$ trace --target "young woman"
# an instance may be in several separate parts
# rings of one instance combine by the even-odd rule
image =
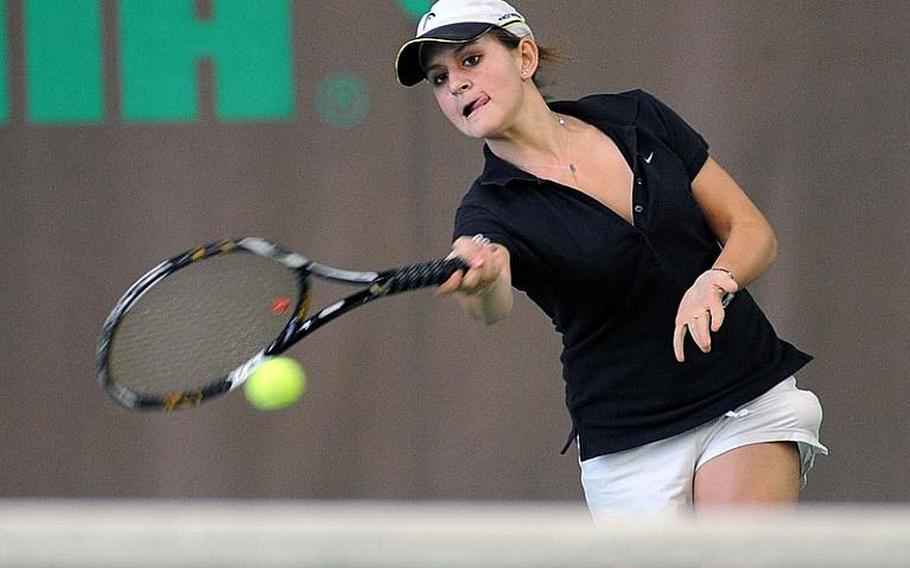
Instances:
[[[577,442],[586,501],[595,519],[620,514],[684,511],[693,507],[793,503],[816,454],[828,452],[817,440],[822,411],[814,394],[797,388],[793,374],[812,358],[779,338],[745,287],[768,267],[777,252],[773,229],[738,185],[707,152],[707,142],[668,107],[644,91],[589,96],[580,100],[546,103],[534,80],[541,60],[551,53],[537,45],[524,17],[502,0],[439,0],[419,22],[417,36],[400,49],[396,63],[397,79],[407,87],[427,80],[443,114],[463,135],[484,140],[485,169],[464,197],[456,215],[453,251],[471,266],[442,285],[473,316],[490,324],[509,314],[513,287],[523,291],[549,316],[562,336],[566,402],[574,425],[570,440]]]

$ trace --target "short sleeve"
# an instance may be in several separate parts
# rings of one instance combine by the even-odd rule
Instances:
[[[669,147],[679,156],[685,167],[690,180],[694,179],[707,160],[709,145],[706,140],[671,108],[648,93],[643,92],[658,120],[665,130]]]
[[[472,236],[478,234],[482,234],[493,242],[500,244],[513,253],[514,248],[508,233],[499,219],[493,212],[484,207],[473,204],[463,203],[456,212],[453,234],[453,240],[463,236]]]

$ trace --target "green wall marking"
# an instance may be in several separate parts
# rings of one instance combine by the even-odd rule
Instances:
[[[102,43],[99,0],[26,0],[24,5],[27,117],[37,123],[82,122],[100,122],[103,118]]]
[[[360,124],[367,115],[370,107],[370,98],[369,87],[358,75],[345,71],[341,71],[330,75],[323,79],[317,88],[315,99],[316,110],[322,120],[334,126],[345,129],[353,128]]]
[[[415,22],[419,21],[420,17],[428,11],[433,3],[433,0],[397,0],[400,9],[411,19]]]
[[[218,118],[227,121],[287,119],[293,112],[293,82],[290,2],[286,0],[212,0],[212,19],[207,21],[196,20],[194,13],[194,0],[120,0],[120,35],[123,107],[124,118],[129,121],[166,122],[194,120],[198,117],[197,62],[204,58],[212,59],[215,76],[215,107]]]

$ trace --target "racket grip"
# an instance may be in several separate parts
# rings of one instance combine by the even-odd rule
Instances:
[[[439,259],[400,268],[391,272],[384,284],[387,292],[391,294],[431,286],[443,284],[453,274],[459,270],[467,271],[468,267],[461,258]]]

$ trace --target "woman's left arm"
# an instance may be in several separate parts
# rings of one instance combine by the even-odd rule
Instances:
[[[723,247],[711,269],[701,274],[683,296],[676,318],[673,344],[677,361],[684,362],[683,345],[687,331],[702,352],[709,353],[711,346],[711,333],[719,330],[724,320],[724,310],[721,299],[728,292],[734,292],[760,276],[774,260],[777,250],[777,242],[773,229],[764,216],[735,181],[713,158],[709,157],[691,184],[693,194],[709,225]]]

